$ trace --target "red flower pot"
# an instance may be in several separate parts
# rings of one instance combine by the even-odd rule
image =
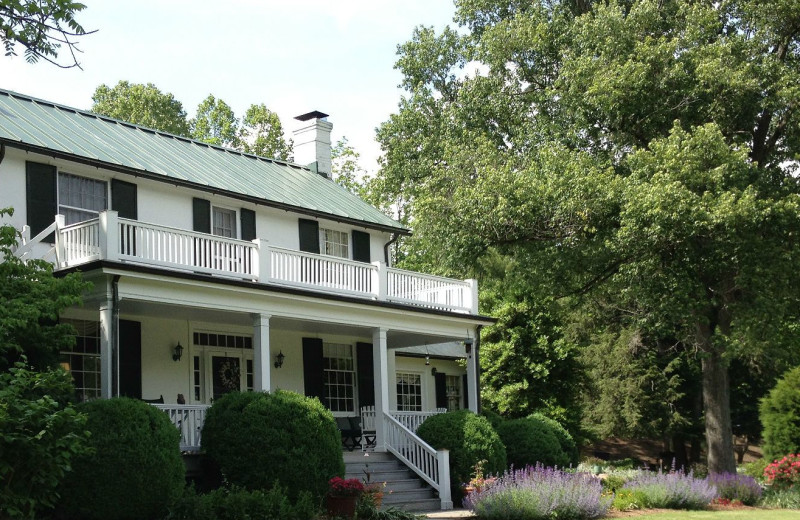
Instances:
[[[352,518],[354,517],[358,498],[357,496],[332,496],[328,495],[326,501],[327,514],[331,517],[341,517]]]

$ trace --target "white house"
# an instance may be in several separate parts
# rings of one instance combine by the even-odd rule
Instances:
[[[0,207],[15,207],[14,215],[3,220],[21,231],[20,258],[48,258],[59,272],[79,271],[95,285],[80,308],[69,309],[62,318],[74,324],[80,333],[74,349],[61,355],[84,399],[122,395],[159,401],[183,432],[183,449],[197,449],[204,410],[220,395],[233,390],[291,390],[317,397],[338,417],[362,417],[364,428],[375,429],[376,450],[393,452],[438,489],[448,477],[441,467],[443,454],[430,453],[412,431],[419,420],[441,408],[478,407],[477,358],[479,328],[494,321],[478,314],[477,283],[391,268],[387,251],[392,241],[409,230],[331,181],[330,124],[319,111],[301,116],[295,138],[296,164],[257,157],[126,123],[0,89]],[[443,508],[450,498],[440,488]]]

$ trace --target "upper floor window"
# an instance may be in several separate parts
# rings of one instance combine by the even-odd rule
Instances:
[[[325,228],[319,228],[320,238],[320,253],[322,254],[344,258],[349,258],[349,233]]]
[[[234,210],[216,207],[212,207],[212,232],[214,235],[231,238],[237,238],[236,217],[236,211]]]
[[[108,209],[108,191],[106,182],[74,175],[68,173],[58,172],[58,213],[64,215],[66,224],[68,225],[92,219],[97,218],[100,212]]]

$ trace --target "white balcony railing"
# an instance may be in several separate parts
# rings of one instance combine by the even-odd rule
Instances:
[[[69,226],[63,226],[63,217],[58,216],[52,229],[56,231],[55,257],[58,268],[70,267],[97,260],[121,261],[208,274],[267,284],[297,287],[323,292],[397,303],[453,312],[477,314],[477,283],[473,280],[459,280],[389,268],[382,262],[366,263],[277,247],[259,239],[249,242],[121,218],[113,211],[105,211],[96,219]],[[35,244],[52,231],[50,226],[46,233],[42,233],[18,249],[18,256],[29,255]]]
[[[390,411],[389,414],[411,431],[416,432],[420,425],[429,417],[446,412],[447,408],[438,408],[433,411],[421,411],[417,412],[401,411]]]
[[[166,413],[173,424],[177,427],[181,434],[180,445],[181,451],[199,451],[201,446],[201,434],[204,423],[206,412],[210,407],[209,405],[185,405],[163,404],[152,404]]]

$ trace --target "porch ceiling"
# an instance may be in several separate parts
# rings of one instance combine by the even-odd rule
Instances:
[[[161,318],[167,317],[171,319],[249,327],[253,325],[252,313],[215,310],[126,299],[120,302],[120,313],[127,315]],[[303,320],[273,316],[270,320],[270,328],[277,330],[286,330],[318,335],[327,334],[368,338],[372,336],[372,328],[337,323]],[[387,334],[387,344],[390,349],[450,342],[463,340],[463,337],[457,337],[412,333],[400,330],[389,330]],[[465,328],[464,337],[468,334]]]

